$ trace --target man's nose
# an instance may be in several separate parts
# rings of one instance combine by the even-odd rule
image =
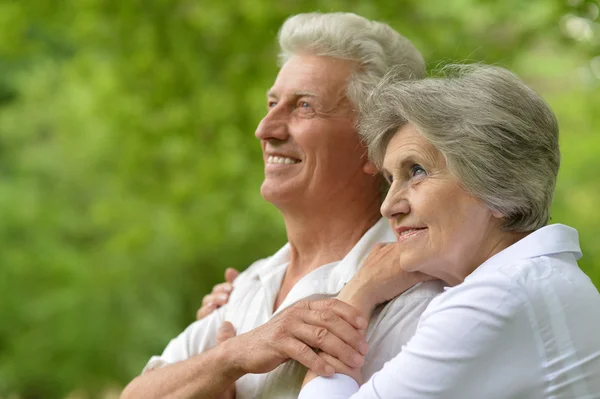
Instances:
[[[281,109],[271,109],[265,117],[260,122],[255,132],[255,136],[260,140],[272,140],[274,139],[283,141],[287,139],[289,134],[288,129],[288,118]]]

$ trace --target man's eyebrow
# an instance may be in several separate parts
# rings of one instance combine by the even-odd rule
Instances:
[[[316,93],[308,91],[297,91],[293,92],[293,96],[300,97],[308,96],[311,97],[318,97]],[[271,89],[267,91],[266,96],[269,98],[277,98],[279,97],[275,91]]]
[[[317,97],[317,94],[313,92],[305,91],[296,91],[295,93],[294,91],[294,95],[298,97],[302,97],[306,96],[313,97]]]

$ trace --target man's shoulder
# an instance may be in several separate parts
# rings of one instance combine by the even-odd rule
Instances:
[[[444,283],[440,281],[428,281],[415,286],[403,294],[376,309],[371,319],[367,335],[368,341],[371,349],[362,370],[365,377],[368,378],[383,367],[384,363],[395,357],[415,334],[421,316],[432,300],[443,291]]]
[[[265,274],[265,272],[272,272],[279,269],[287,264],[287,259],[289,256],[289,243],[283,246],[274,254],[261,259],[257,260],[251,264],[238,276],[234,282],[234,286],[243,284],[249,281],[255,281],[260,276]]]
[[[432,299],[444,291],[444,286],[446,285],[443,281],[439,280],[432,280],[430,281],[426,281],[416,285],[399,296],[392,301],[397,302],[404,303],[412,301],[430,300]]]
[[[266,263],[270,260],[271,256],[257,260],[252,263],[243,271],[235,278],[234,285],[242,283],[259,275],[263,268],[266,267]]]
[[[400,325],[413,324],[416,329],[416,323],[429,304],[433,299],[444,291],[444,282],[437,280],[420,283],[401,295],[391,300],[381,307],[377,308],[371,320],[372,328],[376,328],[380,324],[391,325],[402,324]]]

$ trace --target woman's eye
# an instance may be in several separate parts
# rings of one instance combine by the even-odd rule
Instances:
[[[410,173],[411,177],[427,176],[427,173],[423,167],[419,165],[413,165],[411,168]]]

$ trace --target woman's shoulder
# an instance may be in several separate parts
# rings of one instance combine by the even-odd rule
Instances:
[[[497,276],[492,275],[487,278],[505,279],[507,283],[512,286],[530,301],[548,301],[551,294],[563,303],[586,296],[585,300],[600,301],[598,291],[591,280],[579,267],[574,257],[567,253],[560,253],[519,260],[502,266],[497,269]]]
[[[479,270],[467,278],[463,283],[448,289],[438,299],[436,305],[453,306],[468,305],[476,302],[478,307],[492,309],[503,309],[507,315],[542,307],[547,307],[549,303],[562,307],[566,306],[587,307],[591,304],[600,308],[600,295],[589,277],[583,273],[572,256],[565,254],[558,254],[517,260],[501,265],[495,265],[484,270]]]

